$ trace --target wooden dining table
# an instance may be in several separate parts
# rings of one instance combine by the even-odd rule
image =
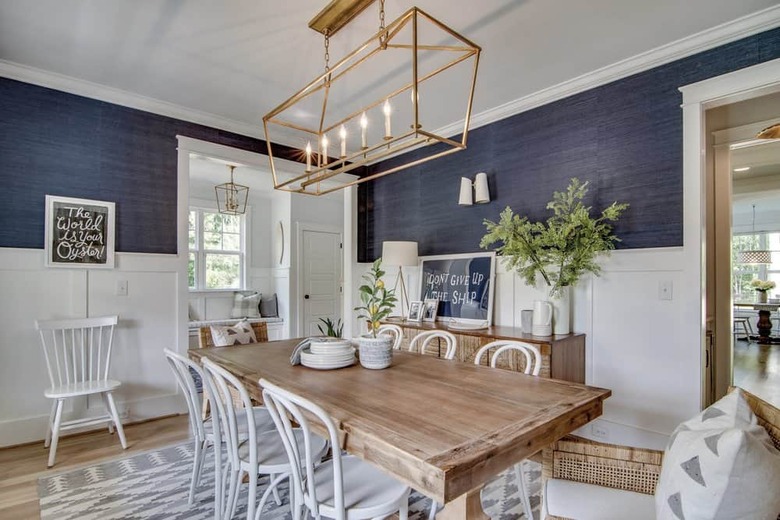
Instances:
[[[521,373],[398,351],[394,352],[392,366],[383,370],[367,370],[358,364],[337,370],[317,370],[290,363],[290,356],[299,339],[246,345],[189,350],[189,356],[197,362],[206,357],[236,375],[245,385],[253,399],[263,402],[258,381],[262,378],[313,401],[332,416],[342,436],[342,448],[376,466],[425,495],[447,505],[436,517],[443,518],[487,518],[481,508],[479,490],[493,477],[602,414],[603,402],[612,391],[580,384],[525,375]]]

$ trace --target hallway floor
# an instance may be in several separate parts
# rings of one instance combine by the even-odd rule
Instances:
[[[743,340],[735,341],[734,354],[734,384],[741,387],[774,405],[780,404],[780,344],[773,345],[750,343]]]

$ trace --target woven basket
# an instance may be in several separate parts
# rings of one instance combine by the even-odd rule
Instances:
[[[393,340],[391,336],[387,335],[379,335],[378,337],[362,336],[358,339],[359,345],[359,356],[361,365],[365,368],[370,369],[383,369],[389,367],[392,362],[392,346]]]

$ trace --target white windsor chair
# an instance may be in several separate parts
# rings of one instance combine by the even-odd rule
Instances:
[[[371,518],[383,518],[398,511],[400,520],[407,520],[410,488],[357,457],[341,454],[338,432],[332,418],[320,407],[308,400],[261,379],[259,383],[263,390],[263,399],[270,411],[284,445],[292,471],[291,486],[297,498],[293,503],[293,520],[301,520],[301,506],[306,506],[314,518],[324,517],[339,520],[357,520]],[[312,417],[326,429],[332,448],[332,459],[320,464],[315,456],[316,450],[309,448],[316,438],[311,432],[309,424]],[[293,428],[291,419],[300,425],[300,429]],[[299,441],[298,431],[303,433],[303,443]]]
[[[51,386],[44,391],[44,396],[53,400],[44,446],[49,448],[48,468],[54,465],[60,432],[92,425],[108,423],[110,433],[115,427],[123,449],[127,448],[126,439],[112,393],[122,383],[108,378],[112,348],[114,328],[118,321],[118,315],[93,318],[53,320],[38,320],[34,323],[40,335],[49,378]],[[63,421],[63,408],[65,399],[100,394],[107,413],[103,416]]]

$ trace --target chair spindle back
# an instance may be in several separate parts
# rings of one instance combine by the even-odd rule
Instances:
[[[36,320],[36,327],[40,335],[50,381],[52,387],[97,381],[104,381],[108,379],[113,339],[114,328],[118,321],[118,315],[93,318],[54,320]]]

